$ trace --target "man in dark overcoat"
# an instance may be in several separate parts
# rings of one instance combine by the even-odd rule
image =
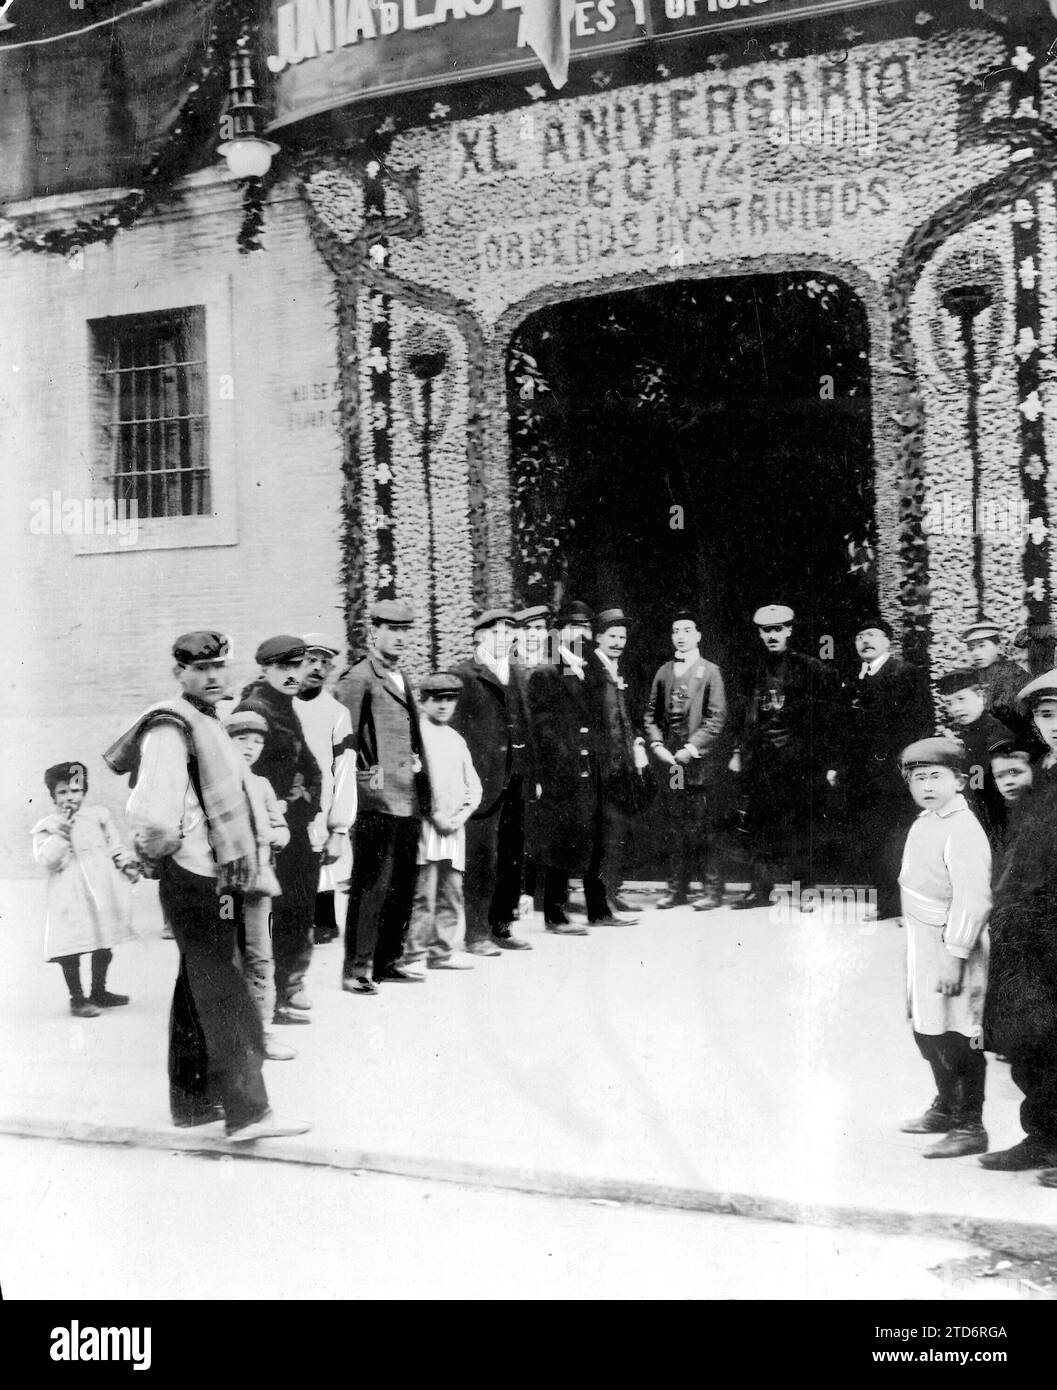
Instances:
[[[760,608],[753,616],[763,648],[763,660],[747,698],[741,743],[730,762],[731,770],[742,776],[747,794],[746,826],[752,845],[752,879],[749,892],[732,906],[743,909],[767,905],[776,880],[814,883],[813,847],[826,824],[830,788],[837,778],[839,723],[839,689],[835,672],[822,661],[790,649],[794,611],[785,605],[771,604]]]
[[[464,881],[467,952],[480,955],[498,955],[501,949],[531,949],[530,944],[513,934],[511,926],[520,893],[524,843],[523,804],[527,738],[523,704],[511,671],[510,650],[515,628],[514,614],[505,608],[484,611],[474,623],[475,653],[473,659],[454,668],[462,686],[451,725],[465,739],[482,786],[481,804],[466,824],[466,863]]]
[[[420,981],[425,977],[399,964],[412,910],[417,873],[417,853],[421,821],[430,811],[430,783],[422,747],[418,710],[410,683],[399,668],[414,618],[410,605],[399,600],[382,600],[371,607],[372,651],[342,678],[334,694],[349,709],[355,751],[359,811],[354,833],[343,970],[343,989],[355,994],[377,994],[375,981],[402,982]]]
[[[535,856],[544,867],[544,914],[546,930],[561,935],[585,935],[588,927],[569,921],[566,904],[570,874],[588,874],[600,808],[600,784],[598,772],[598,733],[585,681],[585,666],[592,629],[592,612],[584,603],[569,602],[558,615],[558,660],[533,669],[528,682],[528,698],[540,793],[537,811]]]
[[[935,725],[931,694],[925,672],[891,652],[893,629],[881,616],[869,615],[862,620],[854,639],[860,666],[858,677],[845,688],[844,699],[847,720],[840,780],[849,804],[850,842],[847,855],[849,866],[876,890],[878,919],[898,916],[901,910],[898,877],[906,835],[917,809],[908,797],[899,764],[903,748],[934,733]]]

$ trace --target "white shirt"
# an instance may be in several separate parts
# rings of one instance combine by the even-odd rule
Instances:
[[[421,725],[423,747],[430,775],[433,811],[448,820],[473,811],[480,803],[482,788],[466,742],[458,732],[448,726],[434,724],[430,719],[423,719]],[[465,826],[449,833],[439,831],[430,818],[422,822],[417,859],[419,864],[450,859],[453,870],[463,871],[465,867]]]
[[[891,652],[886,652],[879,657],[868,663],[863,662],[860,670],[859,677],[860,680],[864,679],[867,674],[874,675],[881,669],[890,656]]]
[[[293,705],[304,732],[306,742],[321,770],[321,810],[310,828],[310,835],[315,847],[322,848],[330,831],[349,829],[355,820],[357,809],[357,794],[355,774],[355,755],[351,748],[351,719],[348,709],[328,691],[324,689],[309,699],[295,697]]]
[[[510,676],[510,662],[508,657],[498,661],[484,646],[479,645],[476,649],[476,659],[478,663],[487,667],[493,672],[505,687],[509,682]]]
[[[612,677],[615,683],[622,689],[626,689],[626,683],[620,675],[616,661],[611,658],[599,648],[595,648],[595,654]]]
[[[576,655],[564,645],[559,646],[560,655],[573,672],[580,680],[584,680],[584,673],[585,661]]]

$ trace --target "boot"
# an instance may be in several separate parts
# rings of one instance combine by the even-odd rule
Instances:
[[[91,965],[92,987],[89,1001],[99,1009],[123,1006],[129,1004],[129,996],[109,992],[106,988],[106,978],[111,958],[111,951],[92,952]]]
[[[658,901],[657,905],[658,909],[669,909],[689,904],[688,884],[677,879],[669,880],[667,894]]]
[[[952,1119],[952,1126],[943,1139],[925,1151],[924,1158],[947,1158],[986,1153],[989,1141],[987,1133],[980,1121],[958,1119],[955,1123]]]
[[[901,1132],[918,1134],[947,1133],[954,1127],[951,1114],[938,1095],[922,1115],[907,1121],[900,1126]]]
[[[979,1159],[982,1166],[990,1170],[999,1171],[1026,1171],[1032,1169],[1046,1169],[1057,1163],[1057,1145],[1048,1144],[1033,1136],[1028,1136],[1017,1144],[1008,1149],[985,1154]]]

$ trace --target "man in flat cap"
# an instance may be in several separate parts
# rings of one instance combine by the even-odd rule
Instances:
[[[347,910],[347,884],[351,868],[351,845],[349,833],[357,815],[357,795],[351,723],[348,711],[326,687],[342,646],[327,633],[307,632],[304,636],[306,654],[300,690],[293,703],[310,748],[321,770],[321,807],[309,830],[313,846],[321,855],[321,868],[314,913],[314,938],[317,945],[337,938]]]
[[[353,866],[350,880],[342,981],[345,991],[366,996],[377,993],[376,982],[421,982],[424,976],[401,965],[415,891],[419,834],[422,818],[430,812],[430,781],[423,751],[418,709],[409,682],[399,667],[415,617],[409,603],[397,599],[377,601],[370,610],[371,651],[341,679],[334,694],[349,712],[356,757],[359,809],[353,835]]]
[[[588,874],[600,811],[600,787],[598,771],[598,732],[584,677],[594,615],[583,602],[567,602],[558,616],[558,662],[539,665],[529,676],[528,694],[540,796],[537,810],[534,857],[544,868],[543,906],[546,931],[563,935],[587,935],[587,927],[570,921],[566,909],[570,874]]]
[[[826,818],[829,789],[837,778],[838,683],[834,671],[821,661],[793,650],[790,645],[794,613],[787,605],[768,604],[753,614],[764,657],[747,699],[740,748],[736,749],[729,767],[743,778],[747,795],[746,825],[753,847],[750,891],[732,906],[742,909],[766,905],[776,880],[815,881],[812,847]]]
[[[985,710],[1020,736],[1031,725],[1030,719],[1026,719],[1021,709],[1018,696],[1030,677],[1025,667],[1003,655],[1001,647],[1001,630],[1000,625],[983,616],[962,632],[961,639],[966,645],[968,665],[980,673],[982,686],[985,692]]]
[[[930,689],[925,672],[892,652],[893,629],[886,619],[875,613],[861,619],[853,641],[861,665],[857,677],[845,690],[846,734],[841,779],[849,803],[852,840],[849,858],[877,893],[877,915],[880,920],[898,916],[900,909],[898,876],[906,834],[915,814],[900,771],[899,754],[909,744],[930,734],[935,726]]]
[[[619,664],[628,641],[628,620],[621,608],[611,607],[598,612],[594,625],[594,647],[585,669],[585,684],[592,710],[591,722],[598,731],[598,754],[601,789],[600,815],[596,827],[592,856],[584,886],[589,923],[615,925],[633,924],[638,918],[619,916],[628,817],[642,809],[646,793],[643,774],[648,764],[644,738],[635,726],[628,707],[627,684]]]
[[[310,827],[319,813],[322,775],[295,709],[295,697],[300,690],[307,652],[302,638],[285,633],[264,640],[255,651],[260,675],[245,688],[235,712],[251,711],[261,715],[268,724],[264,747],[254,769],[257,775],[266,778],[283,807],[290,836],[287,845],[276,853],[275,869],[282,893],[274,900],[272,922],[276,1001],[275,1022],[283,1025],[308,1024],[311,1004],[303,985],[312,957],[315,901],[318,883],[320,855],[311,840]]]
[[[474,622],[474,658],[454,668],[462,686],[451,726],[465,739],[483,788],[480,803],[466,826],[466,869],[465,873],[466,949],[473,954],[495,956],[502,950],[530,949],[530,945],[512,932],[521,887],[524,849],[524,807],[527,733],[524,724],[524,708],[512,676],[510,655],[515,629],[514,613],[509,609],[499,608],[484,611]]]
[[[1006,818],[1005,803],[997,787],[990,767],[990,747],[1010,733],[1007,727],[986,711],[987,690],[980,669],[965,668],[946,673],[937,680],[937,690],[943,699],[952,733],[965,746],[969,778],[965,797],[981,823],[994,849],[1001,844]]]
[[[717,777],[716,752],[727,718],[726,694],[720,668],[700,655],[701,634],[695,614],[681,609],[673,615],[670,634],[675,656],[656,671],[646,710],[645,729],[652,756],[657,761],[661,803],[665,811],[670,868],[668,890],[657,906],[670,909],[690,902],[693,880],[700,880],[701,894],[691,903],[696,911],[712,910],[722,905],[723,882],[711,852],[711,801]]]
[[[250,884],[259,865],[258,834],[244,776],[245,763],[217,718],[216,707],[227,693],[229,641],[221,632],[196,630],[178,638],[173,647],[174,675],[181,689],[180,697],[151,706],[103,756],[118,775],[129,774],[132,791],[126,812],[139,859],[157,866],[162,907],[177,942],[180,960],[170,1019],[169,1064],[170,1104],[174,1124],[183,1128],[223,1119],[228,1137],[237,1143],[304,1132],[310,1125],[279,1120],[271,1111],[261,1073],[264,1054],[263,1027],[236,962],[236,922],[231,899]]]
[[[1054,828],[1057,824],[1057,669],[1027,682],[1019,694],[1048,751],[1035,767],[1032,792],[1017,803],[1002,868],[998,876],[990,923],[991,953],[984,1016],[985,1046],[1009,1059],[1013,1081],[1025,1096],[1019,1114],[1025,1137],[1011,1148],[986,1154],[979,1161],[987,1168],[1002,1171],[1042,1170],[1037,1180],[1045,1186],[1057,1187],[1057,854],[1054,850]]]

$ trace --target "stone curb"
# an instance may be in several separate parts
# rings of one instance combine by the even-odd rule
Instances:
[[[324,1146],[292,1140],[248,1146],[231,1143],[211,1125],[193,1131],[132,1125],[109,1126],[89,1121],[65,1122],[45,1118],[0,1116],[0,1133],[20,1137],[198,1153],[374,1173],[604,1203],[641,1205],[823,1227],[853,1228],[884,1235],[904,1235],[958,1240],[1024,1259],[1057,1257],[1057,1203],[1052,1225],[947,1213],[915,1212],[877,1207],[798,1202],[785,1198],[663,1185],[630,1179],[610,1179],[543,1170],[520,1169],[441,1158],[431,1158],[344,1146]]]

